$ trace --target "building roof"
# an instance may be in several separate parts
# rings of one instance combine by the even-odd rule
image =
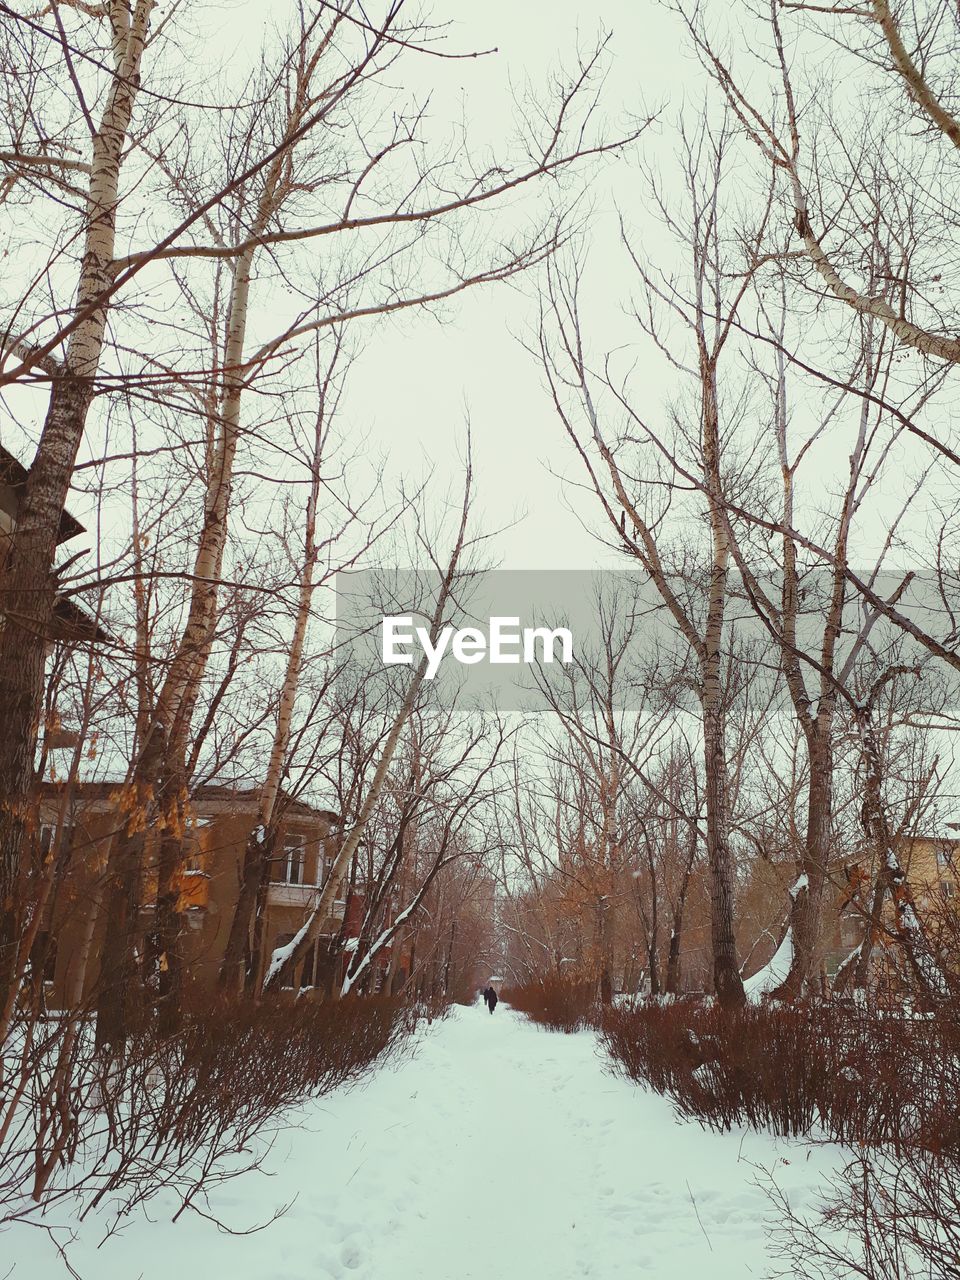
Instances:
[[[258,787],[238,788],[229,784],[203,784],[192,793],[192,799],[196,802],[220,800],[253,807],[259,803],[261,789]],[[285,816],[315,819],[323,819],[332,824],[340,822],[340,815],[330,810],[313,806],[302,800],[286,796],[281,792],[280,804]]]
[[[97,623],[93,617],[67,597],[58,594],[54,603],[53,620],[50,630],[50,638],[54,640],[72,642],[84,641],[105,644],[115,642],[110,633]]]
[[[0,509],[4,510],[12,521],[16,521],[20,499],[30,472],[10,452],[0,445]],[[58,545],[77,536],[85,531],[85,527],[64,509],[61,516],[57,541]]]
[[[111,643],[113,638],[84,610],[66,597],[58,595],[54,607],[54,615],[47,639],[69,642]],[[0,510],[14,526],[17,522],[21,497],[30,472],[6,449],[0,444]],[[84,532],[86,528],[65,509],[61,514],[57,540],[58,546]]]
[[[960,840],[960,822],[954,821],[942,820],[931,823],[928,829],[917,835],[915,839],[928,839],[942,841],[951,841],[955,843]]]
[[[258,787],[237,787],[230,784],[213,783],[199,785],[191,793],[191,800],[197,808],[215,809],[221,812],[242,811],[255,814],[262,790]],[[284,818],[304,819],[316,822],[321,820],[331,825],[340,823],[340,815],[330,810],[313,806],[302,800],[280,795]],[[74,784],[74,792],[78,800],[110,802],[125,780],[116,778],[96,781],[79,781]],[[60,795],[66,783],[45,780],[40,783],[41,795]]]

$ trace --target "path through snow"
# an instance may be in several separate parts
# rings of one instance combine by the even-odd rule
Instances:
[[[97,1223],[85,1222],[70,1257],[85,1280],[182,1280],[220,1276],[241,1280],[577,1280],[743,1280],[769,1271],[763,1226],[770,1205],[755,1183],[758,1165],[772,1170],[795,1204],[807,1203],[837,1155],[829,1148],[777,1142],[756,1133],[706,1134],[694,1123],[677,1123],[668,1102],[606,1072],[592,1032],[566,1036],[540,1031],[501,1005],[492,1017],[480,1006],[458,1009],[419,1037],[416,1054],[375,1072],[364,1086],[337,1092],[302,1110],[302,1127],[284,1132],[265,1162],[275,1176],[246,1175],[213,1192],[210,1210],[232,1227],[249,1227],[268,1218],[272,1209],[297,1197],[289,1213],[263,1231],[243,1237],[223,1234],[210,1222],[193,1215],[172,1226],[162,1199],[98,1249]],[[12,1280],[63,1280],[65,1273],[43,1233],[19,1226],[0,1236],[0,1276],[13,1261]]]

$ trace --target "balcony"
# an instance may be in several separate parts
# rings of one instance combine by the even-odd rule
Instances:
[[[303,884],[293,884],[281,882],[273,882],[268,886],[267,905],[277,907],[293,907],[308,911],[313,907],[322,886]],[[334,919],[339,920],[343,918],[345,911],[345,900],[337,899],[333,902],[329,915]]]

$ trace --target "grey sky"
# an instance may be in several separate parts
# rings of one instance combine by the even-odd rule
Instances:
[[[536,326],[536,278],[532,276],[464,295],[432,315],[407,311],[399,320],[353,324],[350,339],[359,352],[342,406],[340,429],[346,436],[368,438],[370,452],[386,454],[391,478],[431,475],[440,492],[456,487],[467,419],[472,426],[478,505],[488,529],[510,526],[491,545],[492,556],[507,568],[582,568],[618,563],[580,525],[597,523],[596,504],[552,473],[560,472],[579,484],[584,478],[544,389],[542,370],[520,343]],[[677,391],[678,379],[624,312],[635,286],[618,240],[617,208],[623,212],[642,255],[670,264],[673,252],[648,206],[640,160],[656,168],[667,192],[682,200],[672,127],[682,107],[695,122],[705,102],[705,75],[689,51],[681,24],[666,6],[653,1],[603,0],[588,11],[573,0],[525,5],[496,0],[480,6],[461,0],[442,0],[425,8],[437,23],[448,23],[447,51],[498,50],[483,57],[460,60],[408,56],[398,63],[398,95],[428,103],[428,137],[445,139],[461,116],[474,148],[510,146],[520,115],[513,99],[531,88],[540,96],[559,68],[574,66],[577,49],[592,47],[602,31],[610,35],[600,114],[612,135],[627,127],[627,118],[662,109],[662,120],[651,128],[633,154],[599,167],[585,198],[593,210],[587,233],[586,319],[596,358],[616,348],[621,366],[636,362],[633,389],[651,422],[663,422],[665,401]],[[256,60],[267,25],[283,26],[287,5],[241,2],[190,8],[191,33],[230,80],[240,81]],[[868,506],[854,540],[866,557],[879,543],[916,459],[906,457],[872,507]],[[834,473],[843,469],[849,446],[842,432],[828,435],[809,455],[807,477],[813,476],[813,502],[818,504]],[[40,393],[15,393],[14,403],[24,429],[16,450],[27,459],[44,399]],[[519,200],[482,226],[492,242],[525,208]],[[144,272],[143,283],[165,289],[166,267]],[[807,393],[797,412],[816,414],[820,397]],[[80,495],[72,505],[87,519],[90,505]],[[268,304],[264,328],[272,333]]]
[[[384,449],[394,473],[457,475],[467,420],[471,422],[479,508],[489,529],[509,526],[490,549],[510,568],[586,568],[611,559],[581,527],[576,511],[593,521],[593,505],[558,483],[550,470],[580,477],[543,384],[542,372],[520,343],[536,325],[535,282],[528,280],[469,293],[433,316],[406,314],[395,322],[354,328],[353,340],[365,349],[353,369],[343,407],[341,429],[369,432],[371,450]],[[675,19],[659,4],[606,0],[590,8],[574,2],[519,4],[498,0],[483,5],[445,0],[424,9],[438,22],[450,22],[446,50],[499,50],[485,57],[467,60],[405,59],[401,66],[421,78],[403,84],[420,98],[430,95],[430,113],[439,136],[462,114],[475,145],[499,146],[515,132],[519,114],[512,97],[528,84],[542,89],[553,72],[573,66],[577,49],[592,47],[602,30],[612,33],[601,112],[612,133],[628,116],[680,98],[687,70],[694,96],[701,88],[690,57],[678,56],[679,34]],[[603,165],[591,187],[590,267],[595,280],[612,285],[623,272],[614,209],[617,201],[629,210],[636,202],[638,175],[633,162]],[[230,13],[232,31],[247,23],[253,41],[261,28],[263,9],[246,3]],[[623,300],[612,286],[602,307],[618,314]],[[237,56],[242,58],[248,42],[238,36]],[[207,20],[214,29],[218,12],[211,10]]]

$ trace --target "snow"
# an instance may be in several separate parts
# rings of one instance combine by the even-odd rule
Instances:
[[[668,1101],[609,1073],[592,1031],[563,1036],[539,1030],[502,1005],[492,1017],[480,1004],[460,1009],[417,1034],[414,1051],[374,1071],[362,1086],[337,1091],[305,1106],[279,1136],[263,1162],[271,1177],[252,1172],[212,1189],[203,1210],[242,1235],[224,1234],[210,1218],[188,1213],[172,1225],[173,1203],[161,1195],[99,1247],[104,1225],[94,1214],[72,1227],[79,1235],[68,1256],[85,1280],[169,1280],[170,1276],[224,1275],[234,1280],[440,1280],[677,1280],[684,1276],[731,1280],[763,1276],[770,1265],[763,1226],[772,1208],[758,1184],[761,1169],[769,1169],[798,1210],[810,1204],[827,1172],[839,1162],[836,1147],[781,1141],[748,1130],[716,1135],[677,1120]],[[66,1273],[46,1232],[19,1225],[0,1235],[4,1274],[14,1280],[64,1280]],[[272,1223],[270,1215],[289,1203],[289,1211]],[[64,1210],[53,1220],[68,1225]]]
[[[744,982],[744,991],[749,1002],[759,1002],[763,995],[775,990],[786,978],[789,972],[793,957],[792,930],[788,927],[779,948],[769,962]]]
[[[795,900],[801,891],[809,889],[809,880],[807,874],[802,873],[788,892],[792,900]]]
[[[842,962],[838,965],[834,979],[834,991],[838,990],[846,973],[857,960],[861,954],[864,944],[862,940],[850,952]],[[859,999],[860,995],[855,996]]]
[[[793,959],[792,925],[789,925],[777,950],[769,962],[744,982],[744,989],[748,1002],[758,1003],[762,997],[778,988],[788,976]],[[809,890],[809,880],[806,873],[802,873],[788,891],[790,898],[794,903],[800,893]]]
[[[299,939],[303,932],[302,928],[299,933],[286,944],[275,949],[272,954],[265,978],[265,985],[268,985],[275,975],[293,955]]]
[[[358,966],[352,971],[346,972],[341,989],[341,995],[346,996],[380,951],[390,942],[413,912],[418,908],[423,895],[418,893],[414,898],[381,933],[375,942],[371,945]],[[359,940],[357,938],[351,951],[356,951]]]
[[[943,999],[949,997],[950,989],[943,972],[932,955],[921,924],[913,907],[909,902],[898,903],[898,915],[901,926],[913,942],[913,954],[928,990],[933,994]]]

